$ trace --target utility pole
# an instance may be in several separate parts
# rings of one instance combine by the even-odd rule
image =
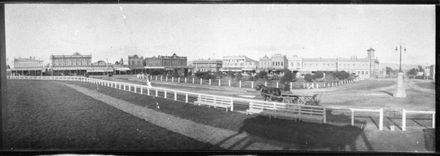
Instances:
[[[395,50],[397,53],[398,49],[400,53],[400,58],[399,63],[400,61],[399,66],[399,72],[402,72],[401,67],[402,63],[402,47],[400,44],[398,48],[397,46]],[[406,52],[406,48],[403,49],[404,51],[405,52]]]

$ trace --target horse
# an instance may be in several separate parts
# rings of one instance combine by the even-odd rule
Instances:
[[[281,89],[277,88],[269,87],[267,87],[261,84],[260,84],[256,86],[256,90],[260,91],[262,96],[263,96],[265,101],[266,101],[268,100],[266,99],[271,97],[271,95],[276,96],[281,96]],[[284,99],[280,98],[273,97],[269,100],[273,100],[280,101],[280,102]]]

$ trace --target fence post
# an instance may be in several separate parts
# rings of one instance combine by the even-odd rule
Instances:
[[[241,80],[239,80],[239,88],[241,88]]]
[[[219,79],[219,83],[218,83],[220,87],[221,85],[221,79]]]
[[[158,89],[156,87],[155,92],[155,96],[158,97]]]
[[[319,84],[317,83],[316,83],[316,88],[320,89],[319,88]]]
[[[354,123],[354,110],[351,109],[351,124],[353,127]]]
[[[402,131],[406,131],[406,111],[407,110],[403,109],[402,114]]]
[[[231,98],[231,104],[230,102],[231,107],[231,111],[235,110],[234,109],[233,104],[233,100]]]
[[[267,88],[267,81],[265,81],[265,85]]]
[[[277,88],[279,88],[279,82],[277,80],[276,87]]]
[[[380,109],[380,114],[379,125],[379,129],[382,130],[383,130],[383,108]]]
[[[180,83],[180,77],[178,77],[178,83]]]
[[[167,97],[167,92],[168,91],[164,90],[164,96],[165,100]]]
[[[137,88],[135,84],[134,87],[134,93],[138,92],[137,91],[136,92]]]
[[[290,82],[290,87],[291,91],[293,88],[293,84],[294,83]]]
[[[166,75],[165,77],[166,83],[168,78]]]
[[[187,83],[187,78],[185,76],[185,83]]]
[[[144,88],[140,87],[140,94],[143,94],[143,89]]]
[[[202,85],[202,78],[200,78],[200,85]]]
[[[432,113],[432,128],[435,128],[435,113]]]
[[[150,90],[151,89],[147,88],[147,95],[150,95]]]
[[[172,77],[172,82],[174,82],[174,77]]]
[[[192,82],[194,85],[194,78],[192,78]]]
[[[157,80],[158,79],[156,74],[155,79]]]
[[[324,111],[323,118],[323,122],[326,123],[326,109],[327,108],[323,107]]]
[[[188,103],[188,93],[185,93],[185,102]]]
[[[231,85],[231,80],[228,80],[229,88]]]
[[[251,81],[251,88],[254,88],[254,81]]]
[[[174,91],[174,101],[177,101],[177,93],[178,92]]]
[[[163,79],[163,76],[161,74],[160,81],[164,80]]]
[[[209,85],[211,85],[211,79],[209,79]]]

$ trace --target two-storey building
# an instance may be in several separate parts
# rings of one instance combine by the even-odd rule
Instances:
[[[28,75],[37,76],[42,75],[45,70],[44,68],[43,61],[41,60],[35,59],[35,57],[30,57],[28,58],[15,58],[13,62],[13,68],[10,70],[12,75]]]
[[[196,60],[192,61],[192,63],[193,71],[196,72],[200,71],[203,72],[219,72],[222,67],[222,60],[218,60],[204,59],[198,59],[200,60]]]
[[[72,55],[52,55],[50,56],[51,66],[51,73],[54,75],[84,75],[91,66],[91,55],[81,55],[80,53],[76,52]]]
[[[242,55],[240,56],[224,56],[222,62],[222,66],[221,71],[228,72],[228,71],[233,72],[255,72],[257,68],[258,63],[259,62],[248,57]]]

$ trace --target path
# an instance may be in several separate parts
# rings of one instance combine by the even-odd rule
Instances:
[[[194,139],[203,142],[209,143],[220,147],[225,149],[266,150],[278,150],[283,149],[283,147],[261,142],[253,142],[250,144],[242,141],[251,137],[245,132],[239,132],[210,126],[197,123],[190,120],[184,119],[171,115],[160,112],[144,107],[129,103],[129,102],[122,100],[88,89],[74,85],[70,84],[64,84],[80,92],[97,100],[108,104],[118,109],[154,124],[180,134]]]

